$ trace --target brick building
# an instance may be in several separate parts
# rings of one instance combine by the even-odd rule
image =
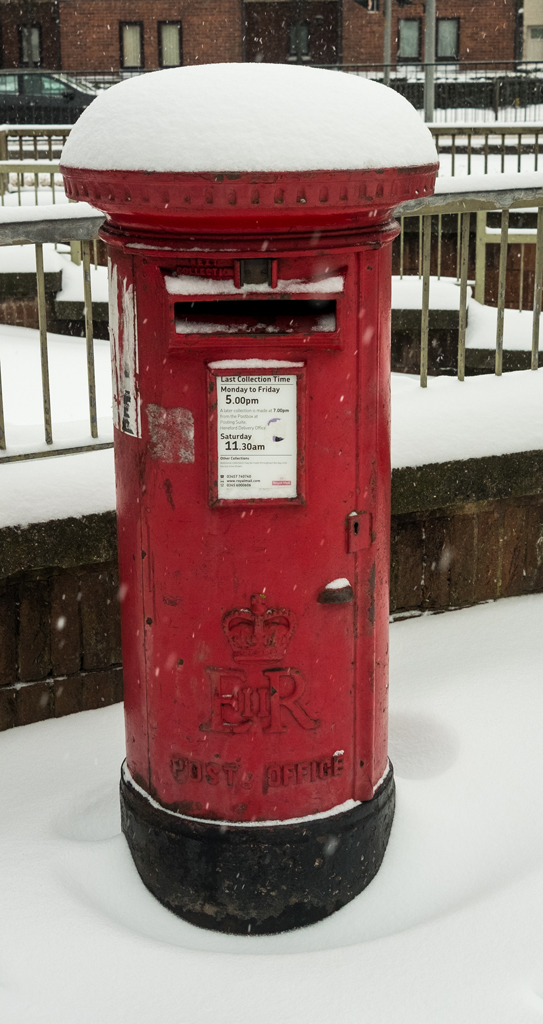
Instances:
[[[384,30],[384,0],[349,0],[0,0],[0,46],[2,67],[33,66],[70,71],[102,71],[133,70],[222,61],[256,60],[318,64],[382,63]],[[437,59],[446,62],[512,61],[523,57],[522,0],[437,0]],[[392,0],[392,62],[416,64],[424,60],[424,3],[419,0]],[[543,13],[529,34],[537,48]],[[543,0],[527,0],[531,8],[543,7]]]
[[[516,52],[518,29],[518,0],[436,0],[436,60],[448,63],[461,62],[510,61],[521,55]],[[382,12],[384,4],[380,4],[381,11],[369,12],[350,0],[343,2],[343,62],[348,63],[382,61],[384,29]],[[392,61],[400,63],[416,63],[424,60],[425,4],[416,0],[404,6],[392,0]]]
[[[54,69],[61,68],[60,33],[60,16],[58,0],[0,0],[0,44],[1,66],[6,68],[31,66],[42,66]]]
[[[240,0],[131,0],[59,0],[62,65],[63,70],[89,70],[100,71],[143,69],[223,61],[241,61]]]

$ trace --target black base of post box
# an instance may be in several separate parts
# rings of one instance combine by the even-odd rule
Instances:
[[[132,783],[126,771],[121,776],[122,827],[138,871],[146,887],[167,908],[194,925],[231,934],[273,934],[312,924],[334,913],[358,895],[376,875],[384,855],[393,821],[395,798],[392,767],[372,799],[342,813],[305,821],[274,825],[233,825],[195,821],[158,808]]]

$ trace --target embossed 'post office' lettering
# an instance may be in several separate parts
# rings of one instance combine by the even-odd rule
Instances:
[[[264,788],[295,785],[315,782],[319,780],[337,776],[344,770],[344,755],[334,754],[334,756],[294,763],[290,762],[282,764],[275,763],[267,766],[265,770],[264,783]]]
[[[195,759],[175,755],[170,762],[170,770],[175,781],[179,783],[197,782],[216,786],[222,783],[233,787],[235,776],[240,766],[236,764],[227,763],[205,762]]]

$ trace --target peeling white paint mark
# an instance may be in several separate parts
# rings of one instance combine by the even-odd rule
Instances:
[[[113,415],[114,425],[121,430],[120,403],[120,396],[121,392],[120,381],[119,323],[118,308],[117,269],[108,257],[109,301],[109,329],[111,345],[113,396]]]
[[[110,333],[112,342],[114,413],[114,424],[121,430],[136,437],[141,437],[140,403],[137,379],[138,369],[138,354],[135,294],[133,284],[128,285],[126,279],[119,279],[117,269],[109,260],[109,315]]]
[[[159,406],[150,404],[146,409],[149,424],[151,457],[167,463],[194,463],[195,459],[194,446],[194,420],[191,411],[183,408],[165,409]]]

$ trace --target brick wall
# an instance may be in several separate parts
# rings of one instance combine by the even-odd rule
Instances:
[[[394,516],[392,520],[391,555],[391,612],[398,616],[402,611],[442,610],[470,605],[499,598],[543,591],[543,498],[539,496],[522,499],[467,504],[451,508]]]
[[[68,571],[42,570],[6,580],[0,586],[0,729],[108,705],[122,699],[122,679],[117,569],[115,564],[106,563],[98,566],[74,568]]]
[[[241,61],[241,0],[155,0],[151,3],[147,0],[60,0],[60,11],[62,66],[64,70],[112,71],[120,67],[120,22],[142,22],[145,68],[155,69],[159,67],[158,42],[158,21],[182,21],[183,63],[188,64]]]
[[[495,0],[491,3],[471,0],[437,0],[437,17],[460,18],[459,47],[459,60],[464,61],[484,61],[513,60],[515,55],[516,0]],[[343,4],[343,63],[383,62],[384,2],[379,12],[371,13],[349,0]],[[400,18],[420,18],[424,32],[424,3],[416,1],[403,8],[392,2],[392,62],[396,61],[397,41],[397,23]]]

